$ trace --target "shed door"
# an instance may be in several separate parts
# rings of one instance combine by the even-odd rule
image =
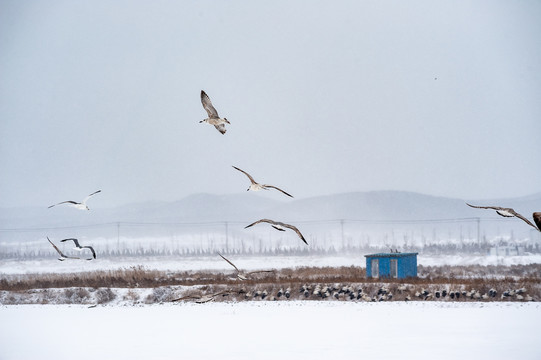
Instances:
[[[398,277],[397,270],[397,259],[390,259],[390,274],[392,278],[396,278]]]
[[[371,259],[371,277],[376,278],[380,277],[379,276],[379,259]]]

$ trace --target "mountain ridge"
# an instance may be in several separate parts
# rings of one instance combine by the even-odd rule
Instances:
[[[209,221],[243,221],[265,217],[272,217],[296,221],[340,219],[373,220],[401,220],[440,219],[474,217],[484,218],[496,216],[493,211],[474,209],[467,206],[465,200],[449,197],[429,195],[415,192],[392,190],[377,190],[379,191],[350,192],[296,199],[287,199],[273,198],[247,192],[236,194],[215,194],[201,193],[193,194],[176,201],[157,201],[137,203],[115,207],[104,208],[94,205],[90,211],[84,212],[66,207],[52,209],[32,207],[28,208],[0,208],[0,228],[39,226],[46,224],[57,225],[63,223],[79,225],[91,222],[154,221],[200,222]],[[518,212],[527,217],[534,211],[541,211],[541,192],[525,196],[500,200],[471,200],[474,205],[494,205],[514,208]]]

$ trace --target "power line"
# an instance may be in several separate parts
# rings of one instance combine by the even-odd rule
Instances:
[[[118,228],[122,226],[124,227],[147,226],[214,226],[219,227],[224,225],[224,221],[212,221],[208,222],[110,222],[80,225],[62,226],[54,226],[27,228],[0,228],[0,232],[22,232],[43,231],[96,228],[109,226]],[[452,223],[490,221],[505,221],[505,219],[493,218],[488,218],[471,217],[467,218],[424,219],[394,220],[380,220],[358,219],[336,219],[314,220],[310,220],[288,221],[297,224],[339,224],[342,226],[346,223],[354,223],[376,225],[380,224],[387,225],[397,224]],[[236,225],[244,225],[250,221],[227,221],[227,224]]]

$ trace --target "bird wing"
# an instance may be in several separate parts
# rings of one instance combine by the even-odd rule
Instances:
[[[539,231],[541,231],[541,212],[534,212],[532,216],[533,216],[534,221],[537,226]]]
[[[505,217],[510,217],[514,216],[515,213],[513,209],[495,206],[477,206],[466,203],[469,206],[473,208],[487,209],[491,209],[496,211],[498,215]],[[504,213],[501,212],[506,212],[512,214],[514,215],[507,215]]]
[[[68,239],[59,240],[62,242],[69,241],[69,240],[73,241],[75,245],[77,248],[81,248],[81,247],[77,239],[73,238],[66,238]]]
[[[507,208],[500,207],[494,206],[480,206],[472,205],[468,203],[465,203],[469,206],[473,208],[489,209],[496,210],[510,210]]]
[[[214,300],[216,298],[213,296],[202,296],[202,297],[195,301],[195,303],[200,304],[206,303]]]
[[[77,205],[75,204],[79,204],[77,202],[73,201],[64,201],[50,206],[47,208],[51,208],[55,206],[67,203]]]
[[[525,217],[515,211],[514,209],[494,206],[476,206],[466,203],[468,206],[476,208],[491,209],[496,210],[497,214],[504,217],[511,217],[513,216],[518,218],[522,220],[531,226],[538,229],[539,231],[539,228],[537,227]],[[512,215],[507,215],[507,214],[511,214]]]
[[[222,134],[225,134],[227,130],[226,131],[225,124],[221,123],[223,124],[214,125],[217,130]]]
[[[189,295],[179,298],[171,300],[173,302],[179,301],[187,299],[200,299],[201,297],[202,296],[192,295]]]
[[[515,215],[514,216],[522,220],[528,224],[529,225],[537,229],[538,229],[535,225],[526,218],[520,214],[514,211],[511,212]],[[508,209],[511,210],[513,209]]]
[[[219,116],[210,99],[206,93],[202,90],[201,91],[201,101],[204,108],[208,114],[209,118],[219,118]]]
[[[215,297],[221,295],[226,296],[230,294],[232,292],[228,290],[223,290],[221,291],[213,294],[210,296]]]
[[[246,273],[249,275],[259,273],[267,273],[271,272],[273,273],[276,271],[274,270],[257,270],[259,271],[254,271]]]
[[[225,290],[220,292],[208,295],[204,295],[199,298],[196,302],[196,303],[200,304],[209,302],[214,300],[217,296],[221,295],[225,296],[226,292],[228,296],[229,295],[229,291]]]
[[[86,204],[87,200],[92,196],[96,194],[101,192],[101,190],[97,190],[99,191],[96,191],[92,193],[85,198],[82,203],[85,204]]]
[[[79,257],[75,257],[69,256],[64,255],[58,247],[47,237],[47,239],[58,253],[59,253],[61,257],[65,258],[76,259],[80,259]]]
[[[92,253],[94,259],[96,259],[96,253],[94,249],[92,248],[94,247],[88,246],[84,246],[81,248],[86,248],[90,249],[90,250]]]
[[[301,232],[298,229],[298,228],[292,225],[288,224],[283,224],[283,223],[279,225],[283,225],[281,226],[288,228],[296,232],[297,234],[306,245],[308,245],[308,244]]]
[[[252,183],[252,184],[256,184],[257,183],[251,175],[237,167],[233,166],[232,167],[239,171],[243,173],[249,178]]]
[[[57,252],[63,257],[65,257],[65,256],[55,244],[47,237],[47,239]]]
[[[272,188],[277,190],[288,196],[293,198],[293,196],[281,189],[275,186],[271,185],[261,185],[265,188]]]
[[[239,269],[230,261],[222,255],[221,254],[217,254],[219,255],[226,261],[235,268],[238,273],[239,271]]]
[[[257,221],[252,223],[252,224],[246,226],[245,228],[247,228],[262,222],[265,222],[271,224],[277,225],[278,223],[272,220],[268,219],[261,219]]]

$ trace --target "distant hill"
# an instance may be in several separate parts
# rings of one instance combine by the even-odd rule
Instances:
[[[227,195],[195,194],[174,202],[158,202],[138,203],[112,208],[100,208],[96,204],[88,211],[79,211],[68,207],[44,208],[0,208],[0,228],[30,227],[68,225],[80,225],[99,222],[144,222],[153,221],[178,222],[248,221],[262,217],[274,217],[289,221],[333,220],[338,219],[361,220],[421,220],[475,217],[486,218],[495,218],[494,211],[473,209],[465,205],[466,201],[479,205],[497,205],[511,207],[529,218],[532,212],[541,210],[541,192],[526,197],[490,200],[466,200],[434,196],[411,192],[397,191],[372,191],[347,193],[299,199],[272,199],[251,193]]]
[[[398,221],[406,221],[475,218],[500,220],[494,211],[469,208],[462,199],[432,196],[418,193],[399,191],[372,191],[347,193],[301,199],[289,199],[278,196],[272,198],[249,192],[230,195],[195,194],[174,202],[158,202],[136,203],[113,208],[99,208],[97,200],[90,211],[81,211],[66,207],[44,208],[0,208],[0,229],[45,229],[60,227],[81,227],[96,224],[135,223],[198,223],[221,222],[250,222],[263,218],[270,218],[287,222],[315,222],[327,220]],[[481,205],[499,205],[513,208],[530,219],[533,211],[541,211],[541,192],[533,195],[517,198],[486,200],[467,200],[471,203]],[[518,219],[503,219],[505,226],[501,229],[499,223],[495,225],[495,231],[513,232],[526,234],[532,229]],[[1,231],[0,240],[5,239],[6,231]]]

